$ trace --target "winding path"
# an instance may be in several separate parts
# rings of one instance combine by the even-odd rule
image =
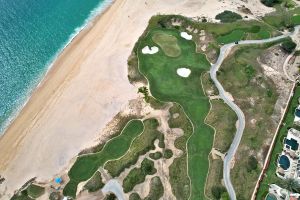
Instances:
[[[231,200],[236,200],[236,195],[232,184],[230,178],[230,174],[231,162],[236,152],[241,140],[245,126],[245,118],[244,114],[240,108],[232,101],[230,97],[226,95],[226,92],[217,78],[217,72],[224,60],[232,48],[238,44],[232,43],[222,46],[220,50],[220,54],[216,63],[211,66],[210,75],[211,78],[218,89],[219,95],[230,108],[234,110],[238,117],[238,123],[236,133],[232,143],[224,159],[223,174],[224,183],[227,190],[229,194]],[[294,33],[289,33],[279,36],[267,39],[259,40],[249,40],[241,41],[238,43],[244,45],[251,44],[261,44],[271,42],[296,34],[299,30],[300,26],[296,26]]]

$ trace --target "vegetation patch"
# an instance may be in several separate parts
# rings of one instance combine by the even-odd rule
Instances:
[[[140,168],[135,168],[130,171],[123,181],[123,189],[125,193],[132,191],[132,190],[136,185],[144,182],[147,175],[152,175],[156,173],[157,171],[154,167],[154,162],[146,158],[142,161]]]
[[[223,12],[218,14],[215,18],[219,20],[223,23],[229,23],[234,22],[238,20],[242,19],[242,16],[236,13],[231,11],[226,10],[224,11]]]
[[[228,34],[221,36],[217,38],[218,43],[223,44],[231,43],[237,41],[241,40],[243,37],[245,33],[243,30],[237,29],[239,30],[235,30]]]
[[[159,140],[163,143],[163,138],[164,140],[163,134],[158,131],[157,129],[158,125],[159,125],[157,120],[153,118],[144,121],[144,127],[145,125],[144,131],[142,134],[135,138],[130,147],[129,151],[127,151],[125,155],[120,158],[115,160],[111,160],[106,163],[104,167],[109,173],[112,177],[116,177],[127,168],[135,164],[138,160],[139,156],[146,154],[148,151],[156,149],[155,148],[154,141],[158,139]]]
[[[282,41],[281,47],[284,48],[282,49],[288,53],[292,53],[296,47],[297,46],[296,43],[295,43],[290,39],[291,40],[287,40],[283,42]]]
[[[138,196],[140,195],[136,193],[132,193],[131,195],[130,193],[129,200],[142,200],[140,196]]]
[[[170,159],[173,155],[173,153],[171,149],[165,149],[163,155],[164,158],[166,159]]]
[[[70,180],[64,188],[63,192],[65,196],[69,196],[75,198],[78,183],[90,179],[100,166],[101,166],[107,161],[111,159],[115,159],[121,156],[128,150],[130,145],[134,138],[138,136],[142,132],[144,127],[142,121],[138,120],[133,120],[129,122],[120,135],[108,141],[101,151],[97,153],[90,154],[79,156],[74,164],[68,173]]]
[[[219,72],[218,78],[226,91],[230,92],[233,96],[237,105],[243,110],[246,118],[246,125],[240,145],[236,155],[236,163],[231,172],[231,178],[237,194],[237,199],[241,200],[246,199],[250,199],[252,192],[249,188],[253,188],[256,182],[260,172],[260,166],[256,168],[249,167],[249,162],[248,158],[251,156],[257,157],[254,152],[261,152],[265,140],[272,138],[272,134],[274,133],[276,126],[274,122],[270,120],[272,116],[275,104],[278,97],[276,89],[273,82],[265,76],[260,65],[257,61],[257,58],[268,48],[283,41],[276,41],[278,42],[261,45],[252,45],[239,47],[232,55],[225,60]],[[249,174],[249,168],[251,169]]]
[[[265,5],[269,7],[273,7],[273,6],[282,2],[281,0],[261,0],[261,2]]]
[[[175,158],[169,168],[170,182],[172,189],[173,193],[177,199],[188,199],[190,194],[190,181],[187,170],[187,157],[186,144],[188,139],[191,135],[193,131],[192,125],[185,114],[182,107],[178,104],[174,104],[174,106],[170,108],[169,112],[171,116],[168,122],[170,128],[180,128],[184,131],[184,135],[176,139],[174,144],[176,148],[183,152],[181,156],[177,158]],[[179,116],[176,118],[172,117],[175,113]]]
[[[166,55],[172,57],[176,57],[180,55],[181,54],[181,50],[177,42],[177,38],[172,35],[169,35],[165,33],[161,32],[159,33],[157,33],[152,36],[152,40],[157,44],[159,45],[162,50],[163,50]]]
[[[29,196],[33,198],[37,198],[41,196],[45,193],[45,188],[42,187],[34,184],[30,184],[27,189],[27,192]]]
[[[164,192],[164,188],[162,183],[159,177],[157,176],[156,176],[152,178],[150,184],[150,191],[146,198],[143,200],[158,200],[162,197]]]
[[[151,153],[150,152],[149,157],[154,160],[158,160],[158,159],[162,158],[163,154],[160,152],[154,152],[156,153]]]
[[[88,190],[90,192],[94,192],[98,191],[105,185],[102,181],[102,177],[100,172],[98,170],[92,177],[85,185],[84,188]]]
[[[211,100],[211,106],[212,104],[211,110],[209,114],[206,119],[206,123],[207,123],[214,127],[216,130],[214,142],[213,148],[217,149],[223,153],[226,153],[230,146],[236,132],[236,128],[235,126],[237,119],[237,117],[234,111],[226,104],[221,100]]]

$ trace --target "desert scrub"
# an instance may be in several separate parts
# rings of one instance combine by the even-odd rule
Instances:
[[[104,185],[104,183],[102,181],[102,177],[100,172],[98,170],[92,177],[85,185],[84,188],[88,190],[90,192],[95,192],[101,189]]]
[[[238,20],[242,19],[241,15],[240,15],[236,13],[231,11],[226,10],[221,13],[217,15],[216,16],[215,18],[219,20],[223,23],[227,23],[234,22]]]
[[[130,171],[123,181],[123,188],[125,193],[132,191],[132,190],[136,185],[144,182],[147,175],[152,175],[156,173],[157,171],[154,167],[154,162],[146,158],[142,161],[140,168],[135,168]]]

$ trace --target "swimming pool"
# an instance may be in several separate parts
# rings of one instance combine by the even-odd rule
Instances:
[[[281,168],[284,168],[282,169],[287,170],[290,166],[290,162],[288,157],[284,155],[281,155],[278,162]]]
[[[277,200],[276,196],[275,196],[272,194],[268,194],[265,199],[266,200]]]

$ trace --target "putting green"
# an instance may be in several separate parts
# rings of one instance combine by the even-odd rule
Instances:
[[[159,46],[164,52],[167,56],[173,57],[177,57],[180,55],[181,51],[180,47],[179,47],[177,42],[177,38],[172,35],[167,34],[163,32],[159,32],[161,33],[157,33],[152,36],[152,40],[157,44],[159,45]]]
[[[194,42],[186,40],[180,37],[180,33],[176,30],[166,29],[152,29],[145,37],[140,39],[138,51],[139,67],[142,74],[146,76],[149,81],[151,94],[157,99],[168,102],[176,102],[182,105],[187,115],[192,121],[194,128],[194,133],[190,138],[187,145],[188,153],[188,173],[191,179],[191,200],[205,199],[204,194],[204,189],[208,168],[208,155],[212,147],[213,139],[213,130],[203,122],[210,108],[209,102],[202,89],[200,77],[202,73],[210,68],[210,65],[205,56],[205,55],[195,52],[196,47]],[[181,54],[177,57],[170,57],[165,51],[160,51],[156,54],[149,56],[145,56],[141,51],[142,47],[147,45],[154,46],[153,36],[162,35],[171,35],[177,38],[177,42],[181,50]],[[189,77],[183,78],[177,75],[176,70],[183,66],[187,66],[192,72]]]

